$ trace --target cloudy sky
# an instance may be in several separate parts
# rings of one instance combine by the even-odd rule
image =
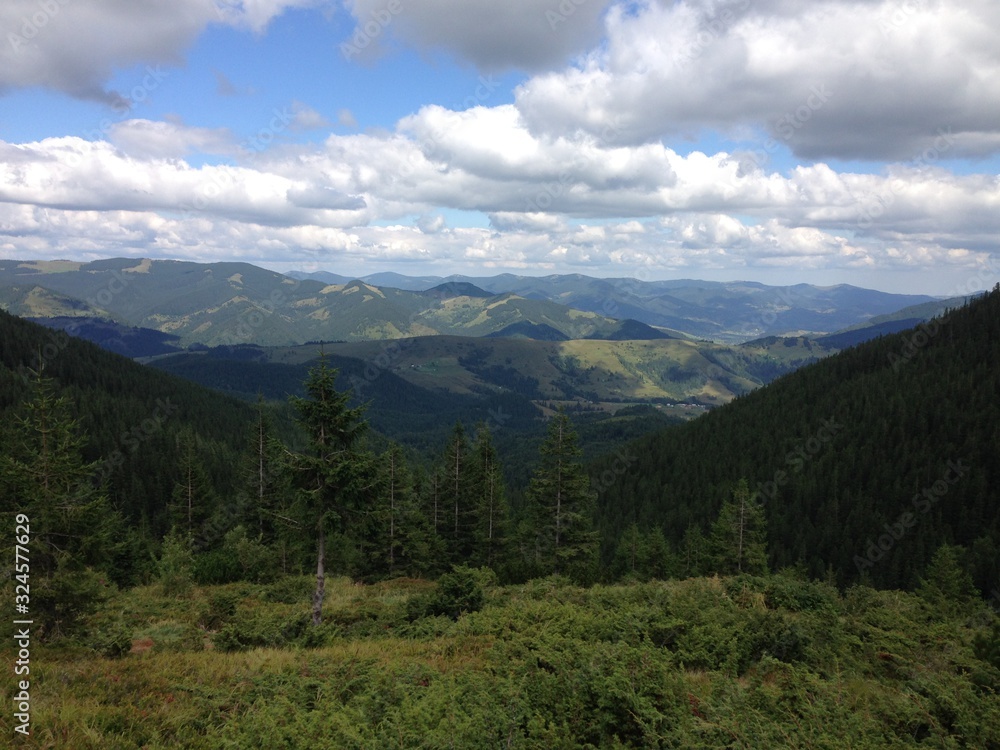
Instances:
[[[997,0],[640,0],[5,0],[0,7],[0,257],[34,259],[137,256],[199,260],[244,260],[279,270],[322,269],[355,276],[387,269],[410,274],[572,273],[643,278],[753,279],[771,283],[849,283],[892,291],[952,294],[994,285],[1000,278],[1000,9]]]

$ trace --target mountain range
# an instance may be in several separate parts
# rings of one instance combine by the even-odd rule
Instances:
[[[490,277],[407,277],[396,274],[377,274],[358,280],[326,273],[285,275],[244,263],[214,263],[118,258],[85,263],[66,261],[34,262],[0,260],[0,307],[29,318],[76,316],[109,319],[127,326],[152,329],[178,337],[179,345],[298,344],[313,340],[360,341],[431,335],[508,335],[547,339],[653,339],[665,336],[703,338],[732,344],[767,336],[823,335],[858,326],[913,305],[939,306],[942,301],[923,295],[898,295],[848,286],[820,287],[803,284],[776,288],[753,282],[655,281],[593,278],[576,274],[532,278],[507,274]]]
[[[498,333],[513,325],[525,323],[552,328],[567,339],[620,337],[621,320],[541,299],[530,299],[508,292],[493,294],[469,284],[451,284],[418,292],[377,286],[358,280],[334,284],[313,280],[300,280],[244,263],[202,264],[178,261],[111,259],[88,263],[0,261],[0,288],[6,287],[6,307],[25,317],[40,318],[69,315],[108,318],[124,325],[153,329],[176,336],[182,344],[225,345],[252,343],[267,345],[299,344],[312,340],[376,340],[440,334],[479,336]],[[629,335],[643,335],[636,327],[644,328],[651,339],[664,335],[642,324],[630,323]]]
[[[618,318],[630,318],[654,326],[674,329],[694,336],[728,342],[739,342],[768,335],[796,335],[806,333],[828,333],[864,323],[873,317],[893,313],[905,307],[938,301],[930,296],[890,294],[843,284],[829,287],[801,284],[779,287],[753,282],[721,282],[686,280],[646,281],[630,278],[600,279],[578,274],[533,277],[504,274],[488,277],[451,276],[445,277],[409,277],[393,273],[380,273],[363,277],[366,283],[416,291],[447,285],[470,284],[495,294],[512,293],[524,298],[556,302],[580,310]],[[343,277],[325,272],[312,273],[290,272],[288,276],[344,284]]]

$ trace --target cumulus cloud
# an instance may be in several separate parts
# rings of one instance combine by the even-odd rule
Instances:
[[[901,3],[891,0],[824,0],[803,5],[775,0],[689,0],[682,2],[643,0],[636,4],[615,4],[606,17],[606,43],[566,70],[542,74],[525,82],[517,91],[516,104],[533,133],[561,134],[584,128],[595,134],[613,128],[626,142],[637,143],[694,133],[709,127],[726,133],[741,127],[759,127],[804,158],[914,159],[946,130],[954,135],[954,155],[984,155],[1000,149],[1000,5],[990,0],[973,0],[958,4],[935,0]]]
[[[491,0],[423,0],[419,3],[396,0],[349,0],[348,6],[357,23],[356,29],[344,48],[349,59],[354,54],[370,54],[370,50],[390,37],[420,49],[443,50],[484,70],[516,69],[534,71],[565,62],[570,57],[586,50],[600,39],[600,18],[610,0],[508,0],[502,3]]]
[[[211,133],[131,120],[119,135],[160,132],[164,147],[122,148],[107,142],[63,137],[22,145],[0,143],[0,252],[13,257],[43,257],[71,246],[79,253],[117,255],[132,247],[169,257],[226,258],[238,252],[252,259],[368,258],[371,262],[428,262],[445,271],[474,268],[568,269],[623,275],[642,268],[673,272],[725,268],[840,268],[975,267],[995,252],[1000,223],[1000,180],[990,175],[958,175],[930,166],[899,167],[883,175],[838,172],[823,164],[798,167],[786,175],[746,168],[728,153],[680,155],[660,144],[629,146],[604,144],[588,133],[558,138],[532,136],[511,110],[488,113],[423,112],[395,133],[330,136],[324,144],[265,153],[248,164],[191,166],[175,153]],[[489,215],[490,228],[449,228],[438,212],[442,208],[479,210]],[[466,140],[469,118],[481,118],[494,129],[491,139]]]
[[[261,33],[272,19],[290,8],[318,5],[320,0],[134,0],[125,3],[120,0],[48,0],[5,0],[0,5],[0,93],[9,88],[36,86],[51,88],[79,98],[119,103],[123,96],[107,90],[105,84],[115,70],[141,64],[177,65],[181,63],[183,54],[210,23],[221,23]]]
[[[231,155],[237,152],[234,136],[227,128],[215,128],[189,127],[177,122],[152,121],[144,119],[132,119],[113,124],[107,132],[110,142],[131,156],[155,158],[180,158],[196,152],[201,153]]]
[[[363,198],[345,194],[335,189],[323,186],[313,185],[307,185],[300,187],[290,188],[286,194],[290,204],[298,207],[309,208],[339,210],[355,210],[365,208],[366,204]]]
[[[416,225],[423,234],[438,234],[446,228],[446,220],[439,214],[433,215],[425,215],[417,218]]]

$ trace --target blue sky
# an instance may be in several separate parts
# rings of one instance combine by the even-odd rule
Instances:
[[[566,273],[651,278],[751,279],[772,283],[845,283],[903,292],[962,293],[1000,281],[1000,6],[986,0],[949,4],[928,0],[825,0],[795,8],[778,0],[512,0],[503,4],[481,0],[245,0],[134,0],[9,0],[0,11],[0,257],[28,259],[140,256],[202,260],[243,260],[279,270],[328,270],[353,276],[387,269],[410,274]]]

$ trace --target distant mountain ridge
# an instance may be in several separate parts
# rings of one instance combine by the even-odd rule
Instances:
[[[621,319],[633,319],[652,326],[673,329],[690,335],[737,343],[765,336],[833,333],[897,311],[905,307],[924,304],[936,305],[941,302],[932,296],[893,294],[846,285],[826,287],[803,284],[780,287],[754,282],[716,282],[685,279],[657,281],[644,281],[628,278],[596,278],[580,274],[565,274],[536,277],[504,274],[488,277],[475,277],[460,275],[411,277],[393,273],[381,273],[362,277],[368,283],[414,291],[450,284],[470,284],[494,294],[509,292],[527,299],[553,301],[576,309]],[[309,274],[291,272],[289,276],[325,278],[333,275],[324,272]]]
[[[335,284],[313,279],[299,280],[245,263],[200,263],[120,258],[85,263],[61,262],[28,262],[0,260],[0,288],[40,288],[46,313],[22,303],[19,312],[33,318],[64,316],[76,299],[81,312],[93,317],[97,308],[124,325],[152,329],[177,336],[181,344],[228,345],[246,343],[285,345],[317,340],[382,340],[424,335],[484,336],[521,322],[552,327],[568,338],[598,337],[614,334],[621,327],[618,320],[594,313],[584,312],[551,301],[526,299],[513,293],[494,294],[467,283],[447,284],[437,290],[417,292],[377,286],[357,279]]]
[[[111,318],[126,326],[151,329],[177,336],[180,344],[227,345],[245,343],[284,345],[316,340],[378,340],[427,335],[485,336],[519,325],[521,335],[533,326],[548,326],[569,339],[635,337],[690,336],[734,343],[771,335],[827,334],[862,324],[910,305],[941,302],[922,295],[895,295],[843,285],[827,288],[801,284],[781,289],[752,282],[639,281],[632,279],[596,279],[578,274],[532,277],[503,274],[492,277],[406,277],[396,274],[379,274],[360,280],[323,272],[311,274],[314,278],[294,278],[245,263],[196,263],[184,261],[117,258],[86,263],[67,261],[33,262],[0,259],[0,305],[32,318],[80,315]],[[421,289],[406,289],[373,283],[375,279]]]

